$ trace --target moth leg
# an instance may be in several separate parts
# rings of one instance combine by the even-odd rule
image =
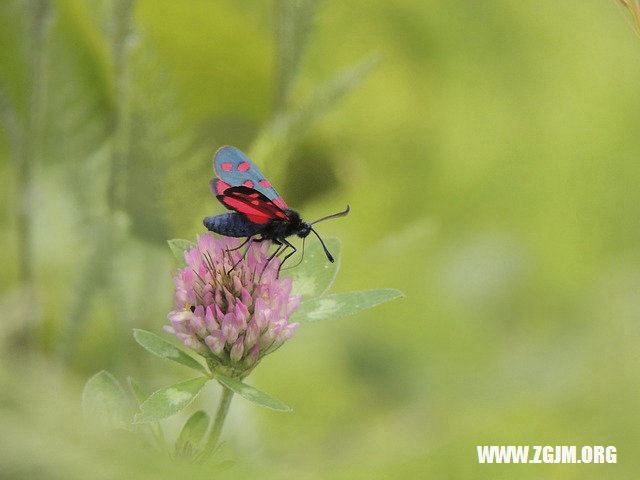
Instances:
[[[285,270],[289,269],[294,268],[300,265],[303,260],[305,251],[305,246],[306,238],[307,237],[303,238],[302,254],[300,259],[296,264],[291,266],[284,269],[281,268],[281,270]],[[282,268],[282,263],[281,266]]]
[[[238,246],[230,249],[228,248],[225,250],[228,252],[234,251],[239,249],[243,247],[248,242],[250,242],[252,237],[250,236],[249,236]]]
[[[266,239],[262,237],[258,238],[254,238],[250,236],[239,246],[231,249],[226,249],[227,253],[233,251],[240,249],[243,246],[248,243],[248,244],[244,251],[242,256],[233,266],[227,273],[227,275],[236,268],[239,263],[244,259],[245,259],[248,252],[250,248],[253,243],[259,243],[265,241]]]
[[[278,268],[277,277],[279,277],[280,270],[281,270],[283,265],[286,261],[289,258],[297,252],[297,248],[292,244],[285,239],[281,239],[285,246],[285,250],[287,248],[291,248],[292,250],[291,252],[287,254],[281,262],[279,267]]]
[[[273,258],[280,252],[287,248],[283,243],[277,240],[273,240],[278,246],[274,252],[270,255],[265,263],[258,280],[258,284],[260,282],[263,275],[267,267]]]
[[[244,260],[250,248],[252,243],[256,242],[252,237],[248,237],[247,239],[242,245],[248,243],[248,244],[243,253],[241,257],[226,274],[228,275],[238,266],[240,262]],[[231,250],[235,250],[238,248],[235,248]]]

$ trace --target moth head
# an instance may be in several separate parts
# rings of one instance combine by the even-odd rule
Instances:
[[[298,237],[305,239],[303,238],[305,238],[311,233],[312,229],[311,225],[305,222],[301,221],[298,229],[296,233]]]

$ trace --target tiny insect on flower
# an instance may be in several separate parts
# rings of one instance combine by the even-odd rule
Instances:
[[[280,267],[298,250],[286,238],[293,235],[305,239],[311,233],[315,234],[321,243],[328,261],[335,262],[319,234],[314,230],[313,225],[327,219],[345,216],[349,213],[349,205],[344,211],[327,216],[310,223],[303,221],[298,212],[289,208],[283,199],[266,179],[255,164],[239,150],[231,146],[223,146],[214,155],[213,164],[218,178],[212,179],[210,183],[211,188],[216,197],[225,207],[233,212],[205,218],[202,223],[209,230],[228,237],[247,237],[241,247],[248,243],[243,255],[248,251],[252,244],[265,241],[273,242],[277,247],[267,261],[267,263],[277,255],[291,249],[280,263]]]
[[[268,242],[251,245],[246,253],[241,253],[237,247],[240,240],[229,238],[216,238],[210,233],[199,236],[197,244],[184,253],[186,264],[185,269],[179,269],[174,279],[175,287],[175,310],[168,314],[169,325],[164,327],[167,332],[174,334],[187,347],[204,356],[212,369],[237,378],[243,378],[258,364],[261,358],[277,349],[295,333],[299,323],[289,323],[289,317],[299,308],[300,296],[291,296],[291,278],[278,278],[279,258],[271,262],[267,254]]]

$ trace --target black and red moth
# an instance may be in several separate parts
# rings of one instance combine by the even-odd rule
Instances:
[[[292,235],[305,238],[312,232],[318,237],[329,261],[335,262],[318,233],[313,229],[312,225],[324,220],[347,215],[349,211],[349,206],[342,212],[327,216],[310,223],[304,222],[296,210],[290,209],[281,197],[256,166],[243,152],[231,146],[223,146],[214,155],[213,163],[217,177],[210,181],[211,189],[218,200],[228,209],[235,212],[204,218],[203,223],[208,230],[228,237],[246,237],[245,243],[249,244],[245,250],[243,258],[252,242],[271,241],[278,246],[269,259],[289,248],[293,250],[284,257],[280,266],[298,250],[286,238]]]

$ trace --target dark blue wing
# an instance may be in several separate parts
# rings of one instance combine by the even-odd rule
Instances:
[[[213,160],[214,168],[218,178],[211,181],[211,186],[214,194],[219,195],[223,193],[226,188],[237,186],[244,186],[258,191],[264,195],[282,209],[288,208],[286,204],[282,198],[266,179],[255,164],[242,152],[234,147],[230,146],[223,146],[216,153]]]

